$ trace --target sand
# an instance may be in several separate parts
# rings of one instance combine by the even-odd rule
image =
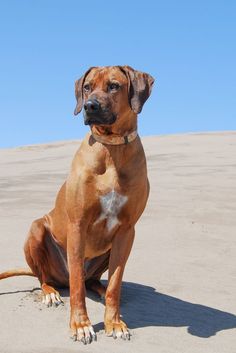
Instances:
[[[47,308],[41,305],[39,283],[34,277],[15,277],[0,282],[0,353],[108,352],[213,353],[236,353],[236,132],[223,132],[149,137],[142,138],[147,157],[151,191],[148,205],[136,228],[136,239],[124,274],[122,290],[121,312],[132,333],[131,341],[114,340],[105,336],[103,328],[104,305],[93,293],[88,293],[87,305],[90,318],[98,335],[98,341],[87,346],[69,339],[69,291],[61,292],[66,305],[56,308]],[[10,268],[25,266],[23,246],[27,232],[32,220],[48,212],[53,206],[57,190],[67,176],[72,157],[79,145],[80,141],[72,141],[0,150],[0,272]]]

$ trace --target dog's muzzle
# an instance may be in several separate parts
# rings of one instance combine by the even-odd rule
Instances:
[[[84,107],[83,116],[84,114],[84,121],[85,125],[93,125],[91,124],[98,125],[109,125],[113,124],[116,120],[116,115],[112,114],[108,109],[102,109],[101,105],[97,99],[90,99],[85,102]]]

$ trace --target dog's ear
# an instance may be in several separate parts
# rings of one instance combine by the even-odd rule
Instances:
[[[152,86],[154,82],[154,78],[151,75],[135,70],[129,66],[120,66],[120,68],[126,75],[128,79],[129,100],[130,104],[131,107],[134,112],[138,114],[140,113],[144,104],[150,95],[151,94]]]
[[[80,113],[82,109],[83,105],[83,86],[85,79],[88,74],[94,67],[90,67],[83,76],[79,79],[75,81],[75,95],[77,102],[74,112],[74,115],[76,115]]]

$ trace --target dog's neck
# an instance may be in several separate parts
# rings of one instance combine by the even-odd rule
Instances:
[[[135,140],[137,136],[137,115],[135,114],[130,115],[127,117],[122,116],[122,119],[119,119],[118,122],[110,126],[105,126],[91,125],[91,131],[92,135],[95,140],[101,143],[109,145],[118,145],[127,144]]]

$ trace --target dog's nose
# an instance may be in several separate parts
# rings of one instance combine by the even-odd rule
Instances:
[[[91,99],[89,100],[84,104],[84,108],[87,113],[97,113],[100,109],[100,103],[95,99]]]

